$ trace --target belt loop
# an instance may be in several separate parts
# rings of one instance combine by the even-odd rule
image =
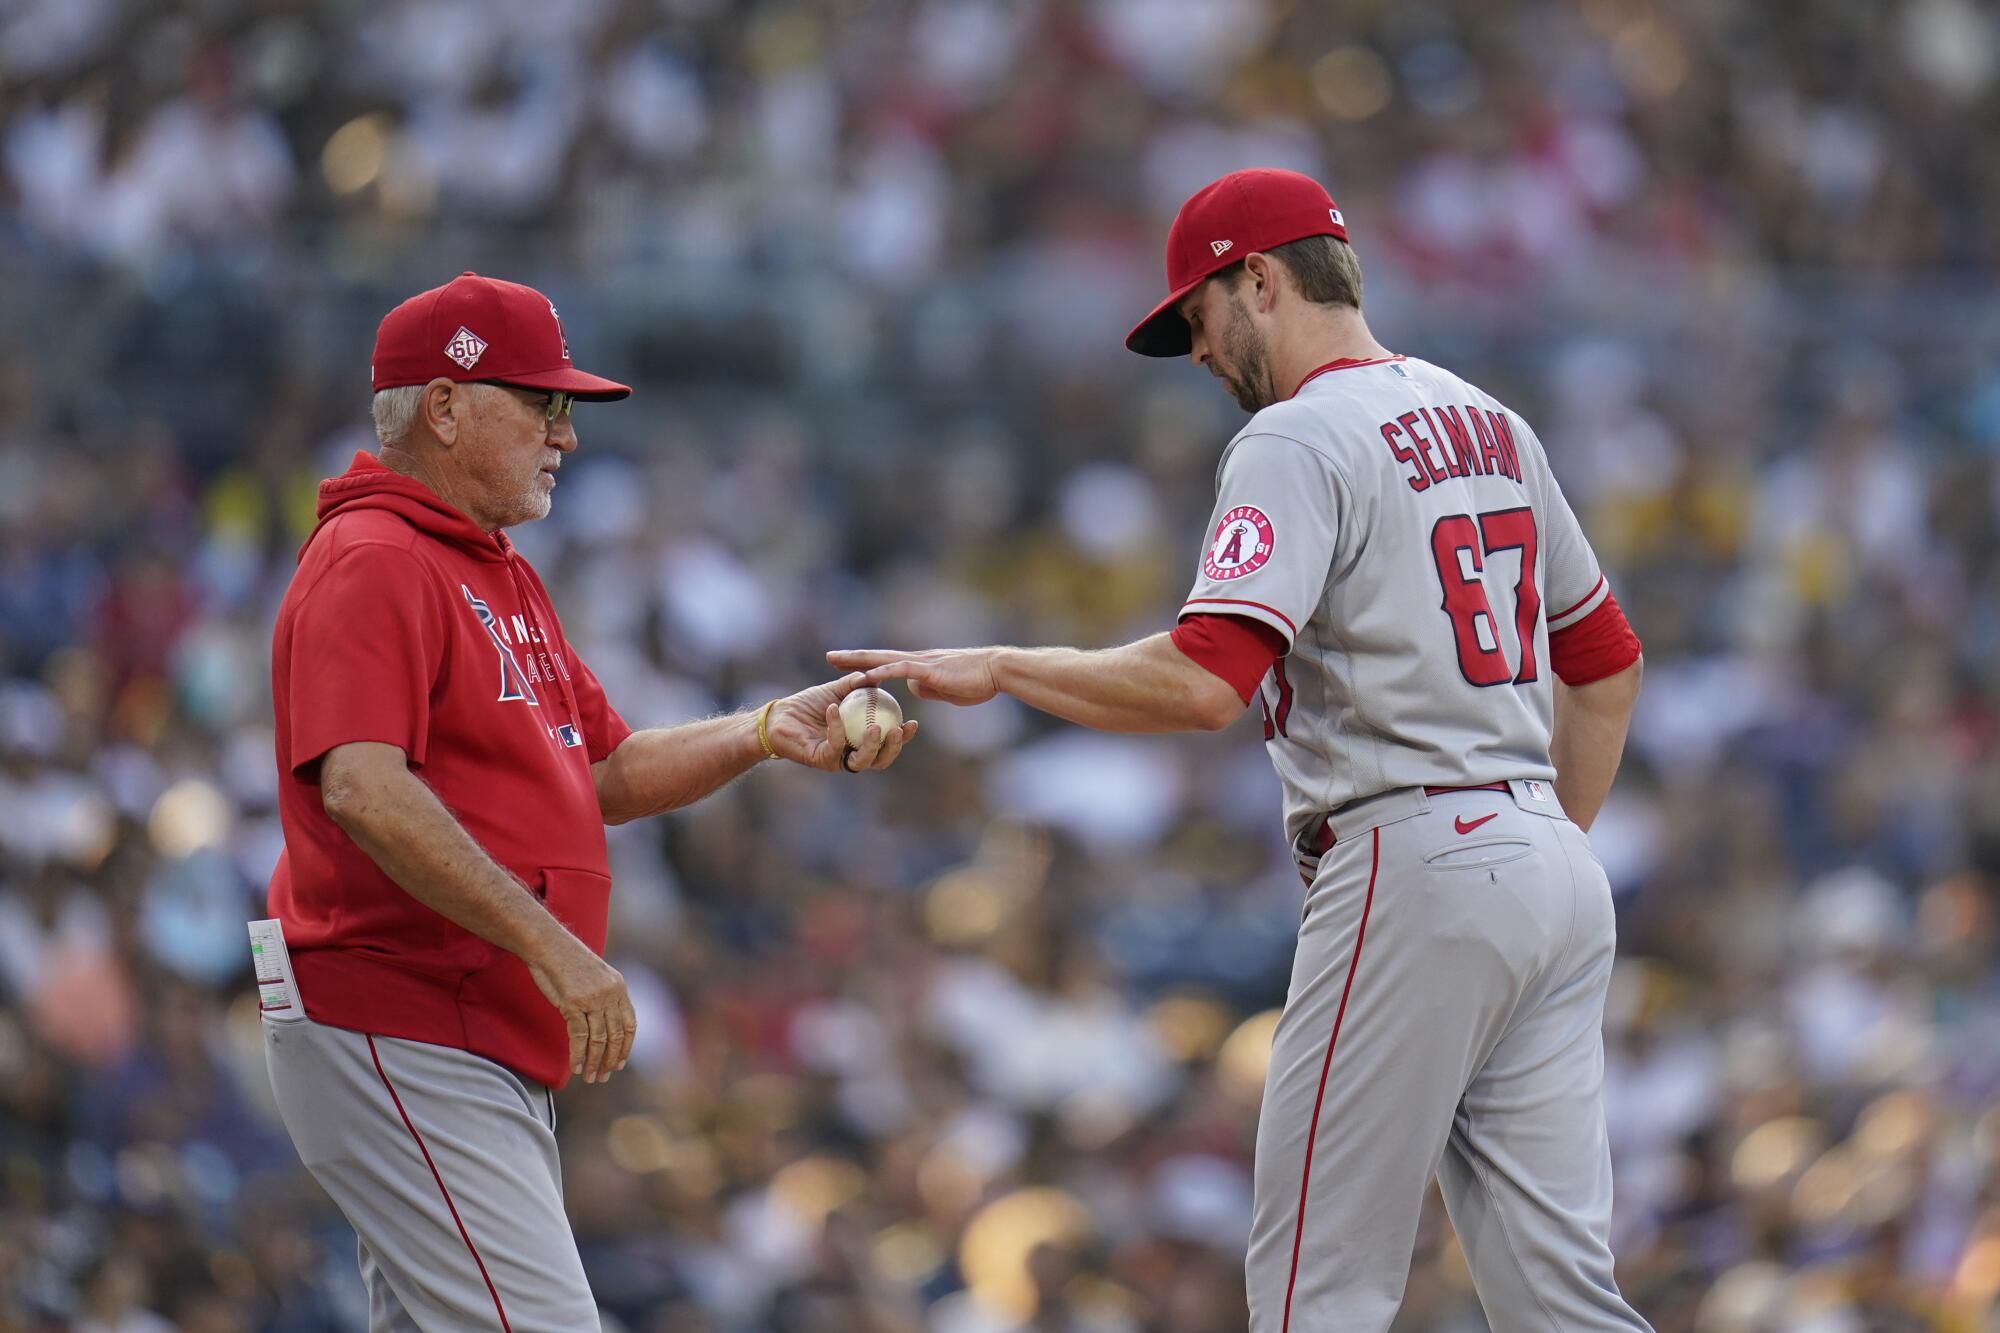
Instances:
[[[1373,829],[1427,812],[1431,808],[1429,797],[1422,787],[1406,787],[1392,790],[1349,803],[1328,814],[1326,820],[1336,842],[1353,839]]]

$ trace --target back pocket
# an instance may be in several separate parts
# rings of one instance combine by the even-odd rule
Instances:
[[[1451,844],[1426,853],[1423,858],[1426,865],[1434,869],[1449,870],[1489,868],[1525,857],[1533,851],[1530,839],[1516,835],[1503,835],[1473,841]]]

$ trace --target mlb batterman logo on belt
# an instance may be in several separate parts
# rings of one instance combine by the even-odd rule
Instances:
[[[1204,571],[1210,579],[1229,581],[1254,573],[1269,561],[1275,546],[1274,526],[1265,513],[1255,506],[1243,505],[1230,509],[1220,520],[1204,563]]]

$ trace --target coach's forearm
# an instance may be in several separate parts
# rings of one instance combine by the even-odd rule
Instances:
[[[994,685],[1032,707],[1080,725],[1111,732],[1150,733],[1221,729],[1240,716],[1246,706],[1234,689],[1183,654],[1165,632],[1121,647],[1102,650],[1003,647],[990,650]]]
[[[1557,770],[1556,791],[1563,810],[1579,827],[1588,830],[1599,812],[1616,775],[1641,682],[1643,659],[1615,675],[1578,687],[1555,684],[1555,722],[1550,754]]]
[[[598,765],[595,776],[601,812],[606,823],[615,824],[692,805],[750,769],[766,757],[756,735],[757,715],[755,711],[632,733]]]
[[[384,873],[408,894],[461,927],[528,962],[542,961],[565,943],[566,930],[522,881],[503,868],[475,841],[426,784],[404,768],[345,783],[326,807],[337,824]]]

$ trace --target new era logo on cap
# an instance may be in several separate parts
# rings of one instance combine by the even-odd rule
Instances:
[[[1224,239],[1212,241],[1211,246],[1214,254],[1218,257],[1233,247],[1233,243],[1231,240]]]
[[[445,355],[464,369],[471,371],[489,345],[462,324],[444,349]]]

